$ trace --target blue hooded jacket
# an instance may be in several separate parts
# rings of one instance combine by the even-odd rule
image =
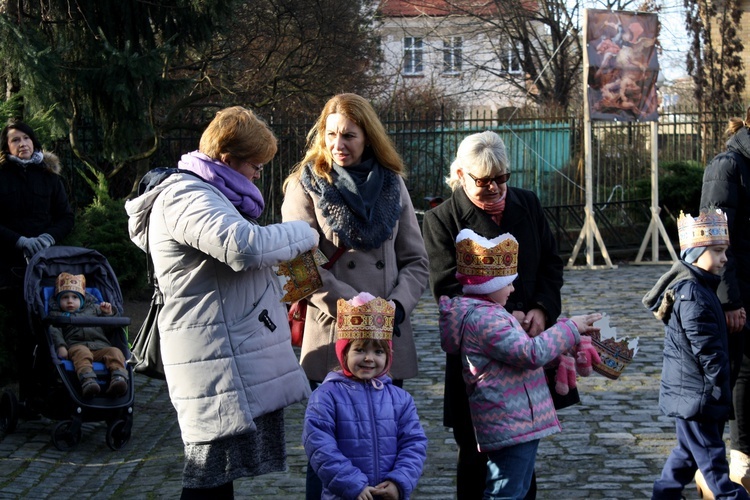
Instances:
[[[341,371],[328,373],[324,383],[313,392],[307,406],[302,437],[304,446],[312,467],[323,483],[322,499],[355,499],[366,486],[375,486],[388,479],[397,485],[401,499],[409,499],[420,477],[426,457],[427,439],[419,421],[413,399],[409,393],[392,385],[390,377],[383,375],[369,383],[346,377]]]
[[[665,325],[664,357],[659,400],[660,409],[665,415],[690,420],[713,421],[723,421],[729,418],[732,408],[728,351],[728,339],[724,312],[716,293],[721,278],[683,261],[678,261],[672,267],[643,298],[643,302]]]

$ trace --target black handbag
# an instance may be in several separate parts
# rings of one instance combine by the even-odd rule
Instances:
[[[135,338],[132,343],[131,352],[131,357],[128,363],[132,365],[134,372],[153,378],[164,380],[165,378],[164,368],[161,356],[158,323],[158,317],[163,305],[163,296],[156,283],[148,313]]]

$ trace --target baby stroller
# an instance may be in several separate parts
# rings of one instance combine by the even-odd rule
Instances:
[[[24,280],[24,298],[27,305],[28,319],[34,339],[32,362],[31,370],[25,370],[31,378],[25,400],[19,402],[12,390],[6,389],[0,397],[0,426],[7,434],[16,428],[21,407],[28,413],[38,413],[50,419],[59,421],[52,430],[52,441],[56,448],[63,451],[74,448],[80,442],[83,422],[107,421],[106,443],[112,450],[119,450],[129,441],[132,427],[134,397],[132,368],[128,365],[128,388],[124,395],[114,398],[103,395],[87,399],[82,398],[79,380],[71,361],[59,359],[49,331],[49,325],[61,325],[100,326],[106,331],[112,345],[122,350],[126,360],[130,358],[126,326],[130,324],[130,318],[122,317],[123,297],[115,275],[107,260],[98,251],[77,247],[53,246],[39,252],[29,261]],[[110,317],[86,317],[47,316],[47,306],[54,293],[56,275],[62,272],[86,275],[86,291],[99,299],[109,301],[118,315]],[[94,363],[94,371],[102,389],[108,386],[110,375],[103,363]]]

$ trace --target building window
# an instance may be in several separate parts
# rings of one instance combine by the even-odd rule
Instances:
[[[451,37],[451,38],[443,41],[443,74],[448,74],[453,75],[461,73],[462,55],[462,37]]]
[[[499,56],[502,73],[517,74],[523,73],[521,62],[518,56],[521,50],[520,44],[514,49],[510,44],[505,44],[501,50]]]
[[[422,38],[412,37],[404,37],[404,63],[403,70],[404,74],[422,74],[423,70],[423,66],[422,62],[423,56],[423,42]]]

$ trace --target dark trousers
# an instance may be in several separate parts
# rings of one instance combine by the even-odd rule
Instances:
[[[232,500],[234,497],[233,482],[230,482],[217,487],[201,489],[197,488],[183,488],[181,495],[180,500]]]
[[[750,330],[746,327],[740,332],[729,334],[729,345],[731,373],[736,380],[732,389],[734,412],[734,419],[729,421],[731,444],[731,448],[750,456],[750,339],[745,338],[750,334]],[[732,357],[732,353],[739,354]]]
[[[654,483],[652,499],[680,499],[685,486],[693,481],[696,470],[700,469],[708,487],[718,497],[730,499],[750,499],[750,496],[742,486],[729,480],[729,470],[723,438],[724,422],[708,422],[688,421],[677,417],[676,423],[677,446],[672,450],[662,471],[661,477]]]

